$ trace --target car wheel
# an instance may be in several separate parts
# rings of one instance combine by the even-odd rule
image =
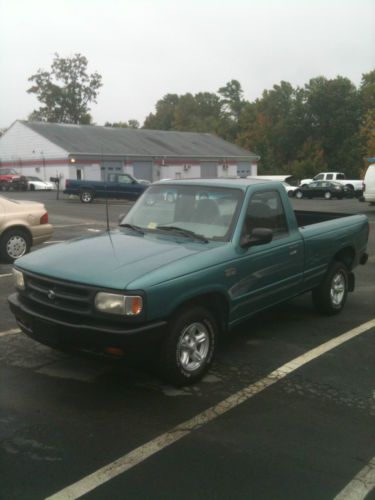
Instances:
[[[93,201],[94,195],[93,197],[93,192],[89,190],[85,190],[80,192],[80,199],[82,203],[90,203]]]
[[[218,326],[212,314],[205,308],[197,306],[185,309],[176,314],[170,322],[169,332],[161,347],[159,363],[159,370],[160,374],[165,381],[176,386],[180,386],[194,383],[200,380],[211,365],[218,338]]]
[[[291,190],[289,190],[288,193],[288,197],[292,198],[294,196],[294,192]]]
[[[35,187],[32,183],[30,186],[30,191],[35,191]]]
[[[4,233],[0,240],[0,258],[5,262],[11,263],[18,258],[22,256],[30,251],[31,243],[30,237],[27,232],[20,229],[10,229]]]
[[[328,191],[324,193],[324,198],[328,200],[332,198],[332,196],[331,192]]]
[[[345,265],[341,262],[334,262],[329,268],[321,284],[311,292],[314,305],[317,309],[320,312],[327,315],[331,315],[338,314],[344,306],[347,298],[348,288],[348,271]]]
[[[297,199],[301,199],[303,198],[303,194],[302,191],[298,190],[297,190],[295,194],[295,196]]]

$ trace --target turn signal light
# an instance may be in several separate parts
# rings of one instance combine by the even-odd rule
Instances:
[[[132,297],[127,297],[125,305],[126,310],[126,314],[130,316],[134,316],[138,315],[142,311],[143,303],[142,298],[139,296],[136,296]]]

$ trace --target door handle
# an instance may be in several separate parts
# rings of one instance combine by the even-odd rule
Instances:
[[[299,246],[298,245],[294,245],[294,246],[289,247],[289,255],[295,255],[299,252],[298,251]]]

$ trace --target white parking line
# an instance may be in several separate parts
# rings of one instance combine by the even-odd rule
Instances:
[[[61,500],[76,499],[132,468],[192,432],[199,429],[206,424],[212,421],[271,386],[299,368],[320,356],[361,334],[375,327],[375,318],[313,349],[278,368],[262,379],[233,394],[224,400],[199,414],[191,419],[180,424],[163,434],[148,442],[116,460],[49,497],[45,500]]]
[[[43,244],[55,244],[60,243],[66,241],[64,240],[51,240],[43,242]]]
[[[9,273],[5,274],[0,274],[0,278],[3,278],[12,276],[12,273]]]
[[[11,335],[16,334],[21,332],[21,330],[17,328],[13,329],[12,329],[2,332],[0,332],[0,337],[4,337],[8,335]]]
[[[375,487],[375,456],[370,461],[353,479],[333,500],[361,500],[365,498]]]

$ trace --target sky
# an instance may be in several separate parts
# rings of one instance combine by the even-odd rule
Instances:
[[[349,78],[357,87],[363,74],[375,69],[375,0],[71,0],[0,0],[0,128],[8,128],[16,119],[24,119],[40,105],[35,96],[26,92],[30,85],[28,78],[40,69],[49,70],[55,53],[68,58],[79,52],[88,59],[88,73],[99,72],[104,82],[96,103],[91,104],[91,114],[96,125],[135,119],[142,125],[148,113],[154,112],[157,101],[169,93],[179,94],[217,91],[232,79],[239,80],[246,100],[252,101],[261,96],[263,91],[284,80],[295,86],[303,86],[312,78],[322,75],[328,78],[334,78],[339,75]]]

